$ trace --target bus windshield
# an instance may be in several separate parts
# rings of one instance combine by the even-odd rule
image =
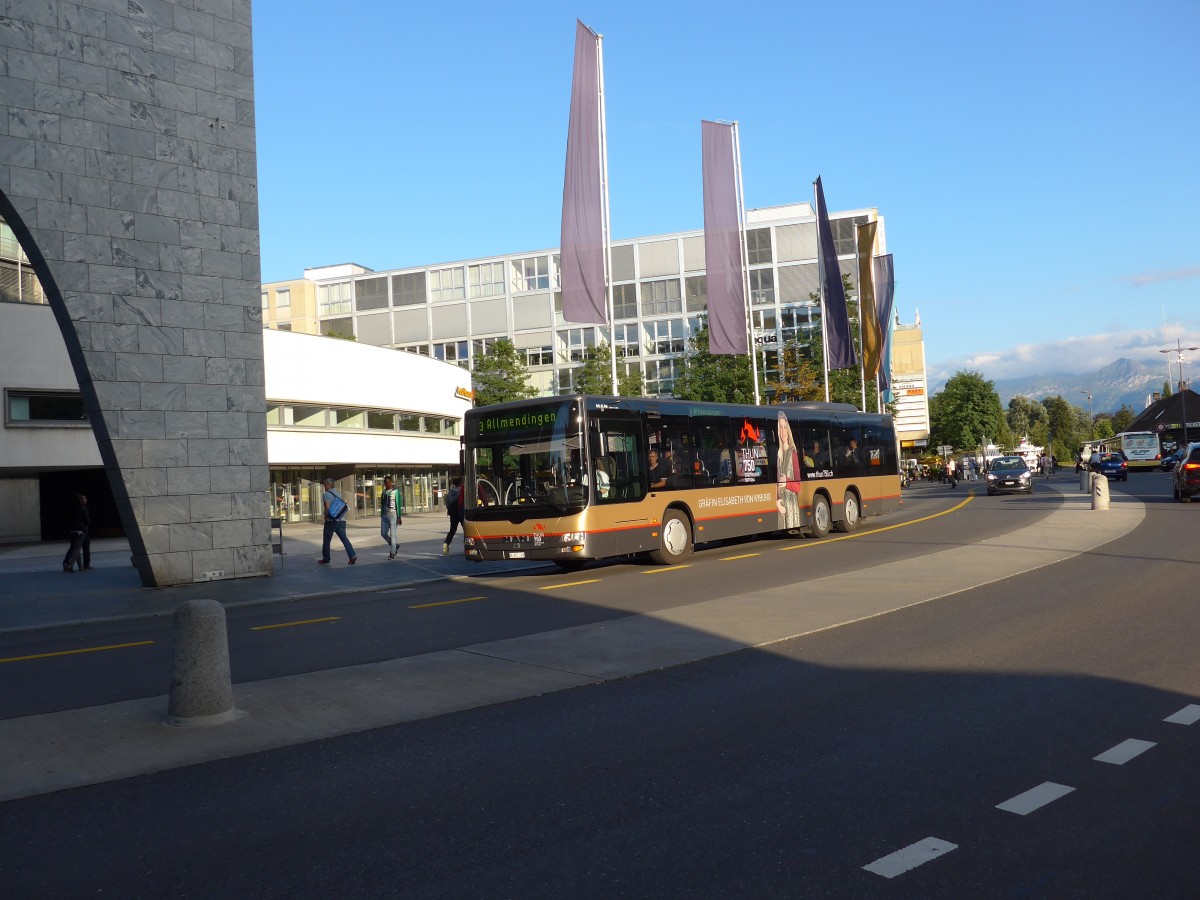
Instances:
[[[502,513],[516,511],[531,513],[541,508],[560,513],[586,506],[587,490],[582,457],[582,442],[578,403],[570,398],[523,405],[521,410],[509,413],[497,408],[496,413],[473,418],[467,438],[469,474],[477,488],[467,494],[467,508],[484,508]]]

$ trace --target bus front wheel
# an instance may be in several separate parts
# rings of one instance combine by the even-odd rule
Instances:
[[[677,510],[670,510],[664,515],[661,526],[661,549],[650,551],[650,558],[658,564],[675,565],[683,561],[692,553],[692,544],[689,524],[687,518]]]
[[[812,516],[812,522],[809,533],[811,538],[822,538],[828,535],[831,527],[832,517],[828,500],[822,495],[818,495],[813,499]]]
[[[857,495],[851,491],[847,491],[844,498],[843,509],[843,519],[835,525],[837,530],[844,533],[850,533],[856,530],[860,523],[860,509]]]

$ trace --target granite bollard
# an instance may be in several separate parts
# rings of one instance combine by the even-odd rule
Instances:
[[[239,717],[233,701],[225,612],[224,608],[217,600],[187,600],[176,609],[173,618],[174,649],[171,686],[166,724],[176,726],[207,726],[223,724]]]

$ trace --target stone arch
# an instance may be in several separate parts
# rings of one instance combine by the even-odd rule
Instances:
[[[63,335],[141,578],[149,587],[271,573],[268,480],[260,288],[249,0],[220,0],[199,9],[185,2],[62,4],[8,0],[8,17],[0,23],[0,208],[28,256]]]

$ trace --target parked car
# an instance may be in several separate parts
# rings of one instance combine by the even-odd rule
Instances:
[[[1185,455],[1177,465],[1173,474],[1173,493],[1176,500],[1189,502],[1193,496],[1200,493],[1200,443],[1191,443],[1185,450]]]
[[[1160,468],[1164,471],[1173,471],[1176,465],[1181,459],[1186,448],[1180,447],[1172,453],[1164,457],[1160,464]]]
[[[1088,462],[1088,471],[1105,475],[1108,479],[1124,481],[1128,481],[1128,465],[1124,454],[1119,451],[1113,452],[1097,452],[1092,454]]]
[[[1019,492],[1032,493],[1032,475],[1023,458],[1019,456],[1002,456],[991,459],[987,474],[987,491],[989,495],[1004,492]]]

